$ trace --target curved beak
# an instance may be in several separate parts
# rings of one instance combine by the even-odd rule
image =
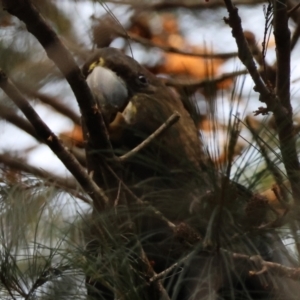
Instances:
[[[87,82],[93,94],[98,105],[99,105],[105,121],[107,125],[108,124],[113,121],[117,113],[122,111],[128,103],[128,91],[125,82],[112,71],[111,70],[101,66],[96,66],[93,70],[87,77]]]

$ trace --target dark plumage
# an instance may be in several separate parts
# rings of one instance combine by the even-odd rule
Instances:
[[[158,138],[153,141],[147,148],[140,152],[126,164],[127,176],[127,184],[132,185],[140,184],[140,191],[147,200],[153,200],[151,195],[164,191],[159,198],[155,195],[155,200],[160,210],[173,219],[176,218],[182,220],[188,217],[191,199],[186,196],[192,189],[191,184],[195,185],[195,173],[199,174],[204,164],[205,158],[197,129],[192,119],[174,90],[166,86],[162,81],[140,65],[133,59],[123,54],[119,50],[112,48],[104,48],[97,51],[83,67],[83,72],[104,115],[115,151],[119,155],[126,153],[144,140],[168,119],[174,112],[178,112],[180,116],[179,121],[168,129]],[[172,209],[166,204],[173,198]],[[114,89],[114,97],[110,96]],[[100,83],[103,79],[105,83]]]
[[[124,181],[140,196],[149,201],[173,222],[188,222],[202,236],[206,235],[205,243],[214,248],[216,237],[220,246],[232,252],[238,252],[250,255],[259,254],[265,259],[279,262],[288,261],[288,256],[280,239],[276,233],[268,235],[256,231],[250,232],[253,225],[253,216],[261,216],[259,220],[255,219],[255,227],[264,221],[265,214],[260,207],[259,214],[249,210],[250,205],[255,208],[258,198],[253,197],[252,192],[245,191],[231,181],[226,189],[226,196],[222,197],[221,179],[214,170],[210,170],[199,138],[199,134],[192,119],[177,94],[133,59],[113,48],[105,48],[96,51],[83,67],[83,72],[99,106],[103,114],[116,154],[121,155],[132,149],[149,136],[175,112],[179,112],[180,120],[124,165]],[[251,267],[232,262],[229,257],[222,257],[216,252],[203,251],[203,239],[190,259],[182,265],[183,269],[178,270],[165,281],[165,286],[173,300],[234,299],[276,299],[281,296],[274,288],[266,289],[266,278],[250,277],[248,273]],[[149,259],[154,261],[154,270],[160,272],[186,254],[183,245],[174,237],[172,232],[158,219],[145,217],[139,210],[136,216],[140,225],[140,239]],[[275,278],[267,278],[269,285],[275,282],[279,287],[283,284]],[[290,290],[285,299],[296,299]],[[220,206],[223,212],[220,218]],[[292,286],[289,281],[283,283]],[[104,299],[113,299],[108,296]],[[220,199],[225,199],[221,204]]]

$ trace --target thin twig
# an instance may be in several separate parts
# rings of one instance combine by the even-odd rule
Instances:
[[[74,179],[75,178],[64,178],[46,171],[40,168],[37,168],[28,164],[21,159],[14,156],[12,156],[8,154],[0,154],[0,164],[2,164],[10,168],[33,175],[39,178],[41,178],[53,183],[57,186],[66,187],[64,188],[71,189],[76,189],[79,187],[77,183]]]
[[[296,5],[291,9],[287,11],[287,14],[289,18],[293,12],[294,13],[300,6],[300,3],[299,3]]]
[[[0,163],[12,169],[25,173],[31,174],[36,177],[46,180],[46,182],[43,182],[43,185],[47,186],[49,182],[51,185],[63,190],[86,203],[91,205],[92,203],[90,199],[82,194],[79,189],[80,187],[77,182],[72,178],[64,178],[41,169],[42,168],[37,168],[26,163],[21,159],[12,156],[8,154],[0,154]]]
[[[190,253],[183,258],[166,269],[158,274],[155,274],[151,279],[150,277],[149,282],[153,282],[154,281],[163,279],[170,273],[177,268],[178,268],[179,264],[180,264],[187,260],[191,257],[192,254]]]
[[[36,133],[33,127],[25,118],[20,116],[12,109],[4,105],[0,104],[0,117],[14,125],[18,128],[22,130],[36,139],[39,140],[39,138]]]
[[[229,73],[225,73],[217,77],[212,79],[198,80],[184,80],[168,79],[164,80],[166,85],[175,87],[180,88],[186,88],[195,89],[199,88],[204,87],[211,84],[216,84],[228,79],[230,79],[241,75],[245,75],[249,73],[248,70],[240,70],[242,71],[238,71]]]
[[[227,59],[232,58],[237,56],[237,52],[223,53],[202,53],[187,51],[181,50],[175,47],[170,46],[166,46],[155,43],[150,40],[130,33],[126,35],[120,32],[119,35],[125,38],[129,38],[131,40],[141,44],[147,47],[153,47],[158,48],[164,51],[165,52],[173,53],[183,55],[195,57],[198,57],[210,59]]]
[[[258,269],[259,270],[249,270],[249,275],[252,276],[258,276],[264,273],[271,273],[276,276],[281,277],[287,278],[291,279],[295,281],[300,281],[300,268],[293,268],[282,265],[278,263],[271,262],[263,260],[261,256],[257,255],[251,256],[249,257],[248,255],[237,253],[231,253],[232,257],[237,260],[241,260],[245,262],[253,264],[254,263]],[[225,250],[227,253],[229,252]]]
[[[265,18],[266,18],[265,24],[264,37],[262,44],[262,50],[258,45],[255,36],[252,32],[244,31],[244,35],[246,39],[250,50],[257,63],[258,63],[261,68],[259,71],[266,85],[269,85],[274,86],[275,82],[275,69],[267,63],[265,57],[266,53],[266,49],[268,41],[268,36],[269,22],[269,5],[267,10]]]
[[[7,107],[7,106],[0,104],[0,117],[14,125],[21,130],[25,132],[31,136],[39,142],[44,143],[36,133],[35,129],[33,127],[30,122],[28,122],[25,118],[20,116],[12,109]],[[76,158],[80,163],[83,166],[87,165],[86,164],[86,159],[84,154],[83,153],[84,149],[79,149],[75,147],[71,147],[69,150]]]
[[[137,146],[133,149],[124,155],[117,158],[120,162],[125,162],[132,158],[135,155],[151,143],[157,138],[161,135],[173,125],[180,119],[180,116],[178,112],[175,112],[153,133]]]
[[[56,98],[31,89],[26,86],[23,85],[18,83],[17,85],[19,89],[29,96],[29,97],[38,99],[42,102],[46,104],[51,106],[53,108],[58,112],[72,120],[75,124],[79,125],[81,124],[80,120],[80,116],[71,109],[66,105],[62,103],[61,99]]]
[[[285,266],[281,264],[267,261],[263,260],[262,256],[256,255],[250,256],[245,254],[232,252],[223,248],[219,249],[225,254],[229,255],[235,260],[241,260],[251,265],[255,265],[256,270],[248,270],[250,276],[259,276],[265,273],[271,273],[276,276],[291,279],[295,281],[300,281],[300,268],[293,268]],[[158,279],[162,279],[169,273],[177,268],[180,263],[186,260],[191,257],[191,253],[178,262],[174,264],[165,270],[149,279],[152,282]]]

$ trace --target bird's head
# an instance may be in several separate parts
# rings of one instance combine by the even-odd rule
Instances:
[[[128,104],[133,96],[140,93],[150,95],[156,93],[163,85],[160,80],[130,57],[125,55],[115,48],[104,48],[96,51],[92,57],[87,61],[83,67],[83,73],[92,92],[96,100],[102,111],[106,123],[112,122],[118,112],[122,112]]]

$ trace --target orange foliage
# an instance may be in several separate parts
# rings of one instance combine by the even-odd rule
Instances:
[[[79,147],[83,147],[84,141],[84,139],[81,126],[77,125],[75,125],[72,131],[62,132],[59,136],[62,141],[69,147],[73,147],[75,146]]]
[[[205,79],[211,77],[216,74],[218,69],[222,63],[220,60],[208,60],[197,57],[183,55],[171,53],[166,53],[164,56],[164,62],[158,69],[159,72],[162,73],[178,75],[187,75],[193,78],[200,79]]]
[[[161,23],[161,30],[157,32],[153,33],[150,26],[150,18],[144,15],[140,16],[135,16],[132,21],[133,22],[129,32],[150,40],[155,44],[161,46],[173,47],[179,49],[196,53],[197,52],[210,53],[199,47],[193,47],[183,37],[180,32],[177,19],[173,14],[166,13],[159,16]],[[200,80],[215,77],[218,73],[220,67],[224,61],[220,59],[206,59],[199,57],[191,56],[168,52],[164,52],[162,61],[152,70],[156,73],[162,73],[182,77]],[[217,88],[227,88],[232,84],[232,80],[229,79],[215,86]]]
[[[282,195],[281,195],[279,186],[277,184],[273,184],[272,188],[270,188],[260,193],[262,195],[268,199],[269,203],[279,214],[283,214],[286,210],[284,201]],[[290,185],[288,181],[284,181],[281,188],[289,190],[290,189]],[[278,198],[279,196],[279,200]]]

